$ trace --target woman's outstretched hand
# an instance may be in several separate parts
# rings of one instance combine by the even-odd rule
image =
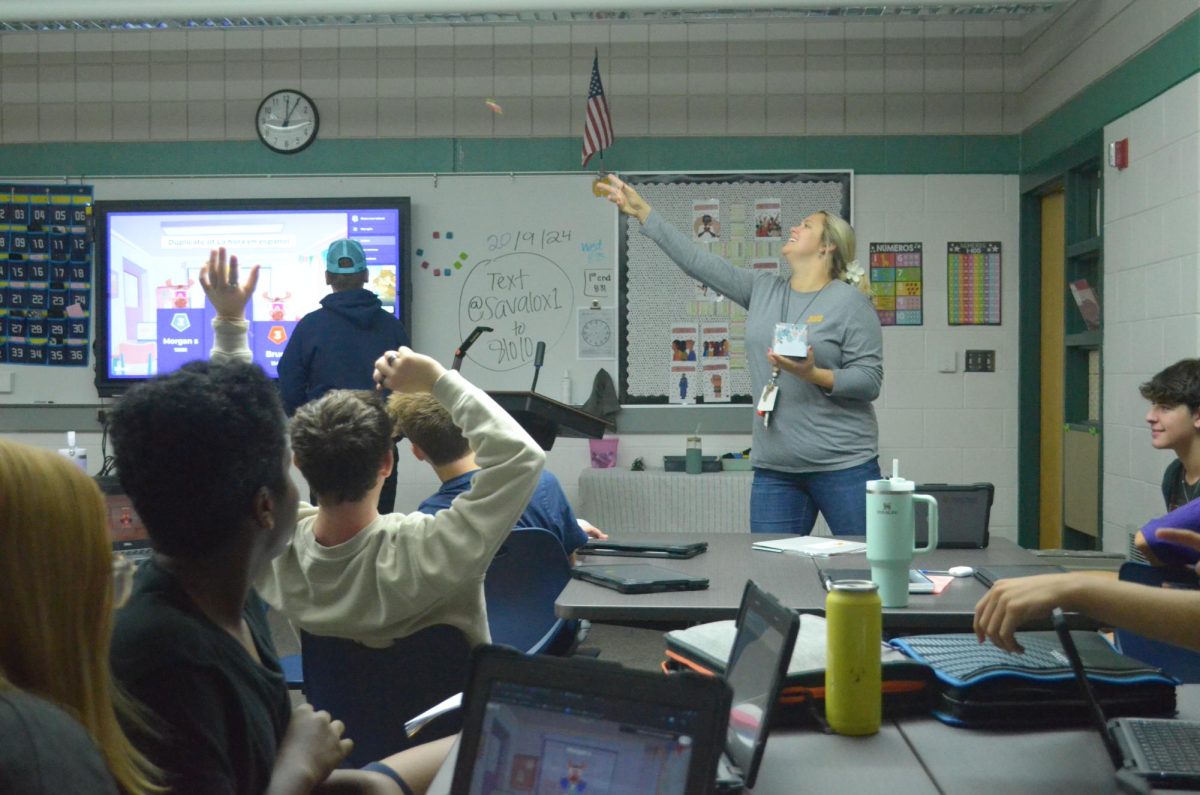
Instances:
[[[631,186],[621,180],[614,174],[608,174],[606,182],[600,182],[596,184],[596,189],[604,194],[608,200],[616,205],[622,213],[632,216],[644,223],[648,217],[652,208]]]

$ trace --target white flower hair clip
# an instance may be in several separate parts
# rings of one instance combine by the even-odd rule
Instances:
[[[853,260],[846,265],[844,277],[847,282],[854,285],[859,285],[865,275],[865,272],[857,260]]]

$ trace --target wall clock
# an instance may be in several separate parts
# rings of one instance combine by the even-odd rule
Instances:
[[[307,148],[316,138],[319,126],[319,116],[316,106],[309,97],[297,90],[283,89],[269,94],[258,107],[255,118],[257,132],[260,139],[271,150],[285,154],[295,154]]]

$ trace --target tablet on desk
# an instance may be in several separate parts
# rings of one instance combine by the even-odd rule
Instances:
[[[826,590],[830,591],[832,582],[840,580],[871,580],[871,571],[867,569],[852,569],[822,568],[819,573]],[[909,585],[908,589],[910,594],[931,594],[935,592],[935,583],[919,570],[909,568]]]
[[[1009,565],[999,565],[983,566],[976,568],[975,575],[984,585],[990,588],[998,580],[1008,578],[1034,576],[1045,574],[1061,573],[1067,571],[1064,567],[1053,564],[1011,564]]]
[[[679,559],[688,559],[707,551],[708,546],[707,542],[700,542],[684,544],[638,544],[596,540],[592,540],[575,551],[579,554],[585,555],[608,556],[656,557]]]
[[[623,593],[651,593],[673,591],[699,590],[708,589],[709,579],[682,573],[669,569],[648,564],[590,564],[577,566],[572,569],[572,576]]]

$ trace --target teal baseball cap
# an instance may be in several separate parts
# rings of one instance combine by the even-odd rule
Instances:
[[[326,253],[326,268],[327,272],[339,274],[352,274],[367,270],[367,263],[365,253],[360,243],[351,239],[339,239],[332,243]],[[352,263],[346,267],[340,263],[344,259],[349,259]]]

